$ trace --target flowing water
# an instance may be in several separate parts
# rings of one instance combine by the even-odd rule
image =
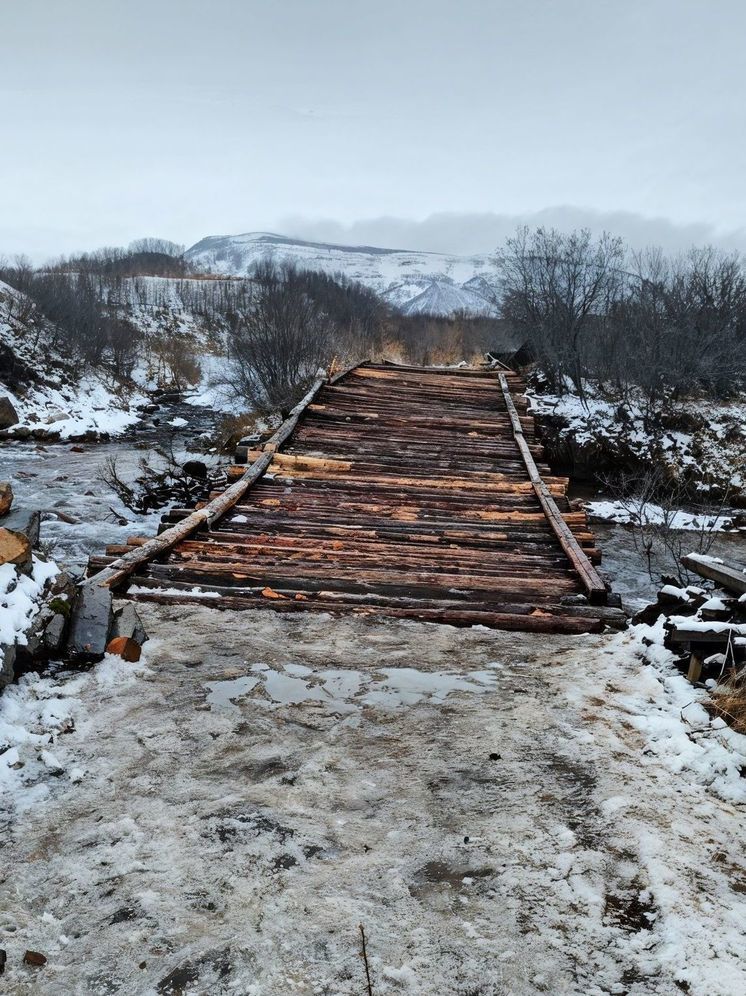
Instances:
[[[159,410],[156,422],[146,421],[111,442],[90,444],[11,442],[0,443],[0,480],[11,480],[14,492],[14,508],[42,511],[41,544],[51,555],[75,573],[82,571],[91,553],[102,553],[107,543],[124,543],[129,535],[155,535],[162,510],[140,515],[129,510],[100,478],[101,468],[108,458],[116,457],[119,476],[128,481],[137,476],[140,461],[145,457],[154,457],[156,446],[172,447],[177,460],[198,459],[210,464],[218,462],[214,456],[205,456],[199,449],[199,435],[213,430],[220,416],[210,409],[176,402]],[[184,420],[186,425],[170,426],[173,420]],[[57,518],[59,513],[72,522]]]
[[[213,430],[220,416],[208,408],[176,403],[160,408],[157,422],[147,420],[116,440],[106,443],[77,445],[24,442],[0,444],[0,480],[11,480],[15,494],[15,507],[43,510],[41,539],[54,557],[76,573],[82,571],[90,554],[103,552],[107,544],[124,543],[129,535],[155,535],[162,510],[141,516],[128,510],[100,478],[101,467],[108,458],[116,456],[119,473],[126,481],[136,476],[141,458],[153,453],[156,446],[172,446],[179,460],[199,459],[216,464],[217,457],[205,457],[197,447],[200,434]],[[615,591],[621,594],[626,608],[634,611],[655,598],[661,575],[672,573],[672,564],[659,556],[648,560],[630,527],[609,523],[592,524],[603,554],[601,571],[611,579]],[[746,532],[716,534],[710,554],[746,564]],[[58,512],[74,521],[68,523],[56,517]],[[692,533],[692,549],[696,549],[697,536]],[[170,426],[173,421],[185,421],[187,425]],[[575,489],[575,496],[591,497]],[[593,498],[604,497],[594,492]]]

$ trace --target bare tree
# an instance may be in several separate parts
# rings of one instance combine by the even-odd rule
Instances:
[[[497,262],[502,292],[502,314],[517,328],[523,331],[541,360],[554,390],[563,391],[565,378],[569,377],[580,397],[584,396],[583,384],[590,342],[607,319],[621,288],[624,248],[621,239],[605,234],[595,241],[588,229],[568,234],[541,228],[532,231],[525,227],[519,229],[498,254]]]
[[[257,410],[288,411],[297,400],[320,366],[326,366],[334,353],[333,324],[318,301],[307,292],[303,275],[291,267],[278,268],[269,260],[256,267],[245,307],[236,313],[229,338],[229,346],[232,363],[230,386],[236,394],[246,400]]]

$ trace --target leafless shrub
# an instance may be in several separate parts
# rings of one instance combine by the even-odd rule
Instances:
[[[108,456],[99,468],[98,477],[120,500],[131,511],[142,514],[162,508],[173,503],[189,506],[206,496],[212,488],[223,481],[224,475],[214,476],[193,473],[199,468],[196,463],[179,463],[171,446],[164,445],[154,448],[153,452],[139,459],[137,475],[127,481],[120,475],[117,456]]]
[[[149,339],[148,344],[155,366],[155,376],[159,386],[180,392],[184,391],[198,383],[201,375],[201,366],[198,360],[195,345],[188,336],[169,334],[160,334]]]
[[[299,398],[319,367],[326,367],[334,354],[335,348],[332,322],[318,301],[308,294],[302,275],[292,267],[277,268],[271,261],[265,261],[255,270],[248,304],[235,317],[229,340],[229,346],[232,365],[229,385],[238,397],[247,401],[258,411],[288,411]]]
[[[624,509],[632,526],[633,544],[645,559],[650,580],[655,580],[654,563],[663,563],[667,570],[672,571],[682,587],[692,583],[692,577],[682,562],[682,557],[691,552],[707,554],[716,540],[719,521],[728,504],[728,492],[724,492],[718,506],[707,505],[696,498],[688,484],[667,474],[660,466],[639,473],[623,472],[599,478],[606,493]],[[685,509],[693,518],[690,528],[682,529],[679,524],[681,512]]]
[[[742,668],[738,670],[734,667],[728,674],[727,678],[714,689],[712,697],[708,703],[709,708],[728,723],[737,732],[746,734],[746,669]]]

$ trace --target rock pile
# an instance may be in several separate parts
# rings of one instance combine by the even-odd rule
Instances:
[[[0,690],[21,672],[37,668],[50,659],[92,662],[99,660],[107,653],[114,653],[130,661],[137,661],[147,637],[135,608],[129,604],[114,611],[110,590],[85,584],[79,587],[67,573],[61,570],[39,572],[39,565],[44,566],[44,557],[36,550],[39,540],[39,513],[13,509],[13,493],[11,485],[0,481],[0,567],[11,567],[11,574],[3,579],[8,595],[22,593],[30,623],[23,625],[24,614],[20,614],[22,635],[18,631],[0,646]],[[33,614],[29,611],[29,593],[41,604]]]

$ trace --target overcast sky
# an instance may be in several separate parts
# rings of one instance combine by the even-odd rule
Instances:
[[[746,249],[746,2],[738,0],[304,0],[0,0],[0,256],[25,252],[39,258],[155,234],[189,244],[206,235],[268,230],[314,238],[461,252],[489,250],[520,220],[612,228],[637,243],[656,241],[670,247],[711,240]]]

